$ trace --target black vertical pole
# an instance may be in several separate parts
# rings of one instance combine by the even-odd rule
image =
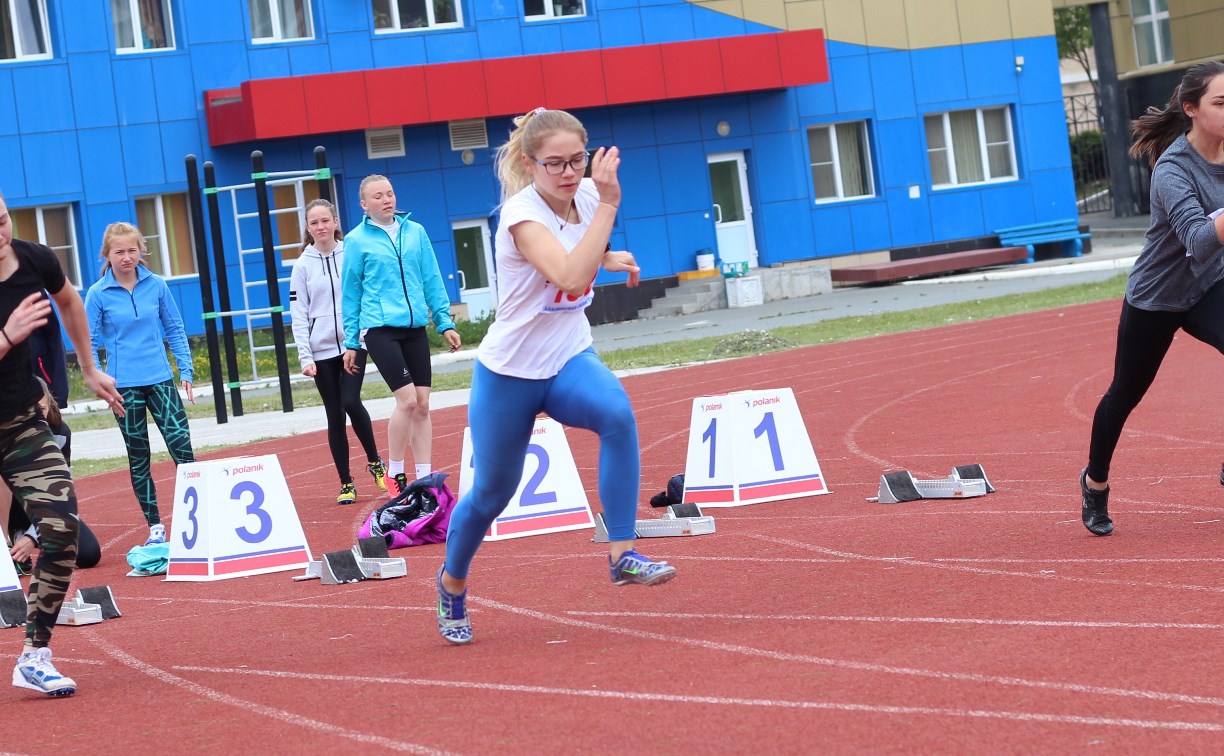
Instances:
[[[327,164],[326,149],[321,146],[315,146],[314,151],[316,166],[316,172],[315,176],[320,198],[335,204],[331,190],[331,173]]]
[[[195,155],[187,155],[185,161],[197,267],[202,299],[203,313],[214,397],[215,416],[219,425],[228,422],[219,352],[219,346],[215,320],[216,316],[203,219],[203,210],[197,162]]]
[[[1133,162],[1128,153],[1132,138],[1130,131],[1130,115],[1127,109],[1117,71],[1110,13],[1111,3],[1100,2],[1089,5],[1090,18],[1100,97],[1098,109],[1103,124],[1113,217],[1132,217],[1139,214],[1139,199],[1136,195],[1131,175]]]
[[[283,310],[281,303],[277,266],[272,234],[270,208],[267,193],[267,179],[262,152],[258,150],[252,152],[252,174],[258,206],[258,210],[272,323],[272,328],[283,410],[285,412],[293,412],[293,400],[291,390],[284,329]]]
[[[226,262],[223,243],[214,164],[210,161],[206,161],[203,166],[204,176],[204,194],[207,198],[207,203],[210,216],[210,226],[213,243],[213,251],[220,312],[226,313],[231,311],[231,305]],[[238,417],[244,414],[233,324],[233,316],[223,314],[218,317],[221,321],[227,376],[234,416]]]

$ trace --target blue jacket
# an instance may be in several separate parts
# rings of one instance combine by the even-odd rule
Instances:
[[[137,267],[137,282],[131,293],[117,282],[111,269],[107,269],[100,280],[89,288],[85,300],[94,360],[99,366],[99,348],[106,350],[105,371],[115,379],[118,388],[154,385],[174,378],[163,341],[168,342],[178,367],[181,380],[192,382],[194,377],[190,350],[182,318],[166,283],[162,278],[142,265]]]
[[[344,237],[344,253],[342,308],[346,349],[360,348],[359,335],[363,330],[383,326],[408,328],[427,326],[431,316],[439,333],[456,328],[450,316],[449,301],[432,246],[422,225],[408,220],[408,213],[396,213],[400,222],[396,240],[366,217]]]

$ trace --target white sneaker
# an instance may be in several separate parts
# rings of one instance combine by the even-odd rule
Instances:
[[[147,546],[165,543],[167,539],[164,525],[158,524],[150,527],[148,538],[144,545]]]
[[[23,652],[19,658],[13,672],[13,686],[41,692],[48,696],[59,697],[72,696],[76,691],[76,682],[70,678],[61,675],[51,661],[52,655],[50,648],[43,647],[30,652]]]

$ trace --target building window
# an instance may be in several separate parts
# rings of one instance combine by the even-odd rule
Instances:
[[[1131,0],[1131,7],[1137,64],[1141,67],[1172,61],[1172,44],[1167,0]]]
[[[1012,179],[1016,178],[1015,160],[1009,107],[998,108],[966,110],[927,115],[924,120],[932,182],[934,188]]]
[[[290,179],[272,184],[272,212],[275,223],[277,242],[274,248],[280,252],[283,265],[290,266],[301,254],[305,240],[305,206],[320,197],[317,180],[311,179]],[[331,187],[332,196],[336,197],[334,178]]]
[[[0,60],[13,60],[46,58],[50,57],[50,45],[45,0],[0,0]]]
[[[585,0],[523,0],[524,16],[526,20],[538,20],[572,16],[586,16]]]
[[[75,287],[81,287],[81,281],[72,209],[70,205],[21,208],[8,208],[14,237],[46,245],[55,253],[68,280]]]
[[[249,8],[253,42],[280,42],[313,38],[310,0],[249,0]]]
[[[453,28],[462,26],[462,14],[459,0],[372,0],[376,32],[392,32],[404,30],[431,28]]]
[[[819,201],[875,196],[866,121],[857,121],[829,125],[809,127],[808,140],[815,199]]]
[[[168,0],[111,0],[111,5],[117,52],[136,52],[161,49],[170,49],[174,47],[171,13]]]
[[[152,271],[166,277],[193,275],[197,273],[187,196],[184,192],[135,199],[137,224],[146,238],[147,252],[145,262]]]

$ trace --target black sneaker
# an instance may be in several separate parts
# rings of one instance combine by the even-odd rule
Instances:
[[[1082,513],[1082,519],[1086,528],[1095,535],[1102,536],[1109,536],[1113,531],[1113,524],[1108,512],[1108,502],[1109,488],[1099,491],[1088,488],[1086,481],[1086,467],[1081,473]]]

